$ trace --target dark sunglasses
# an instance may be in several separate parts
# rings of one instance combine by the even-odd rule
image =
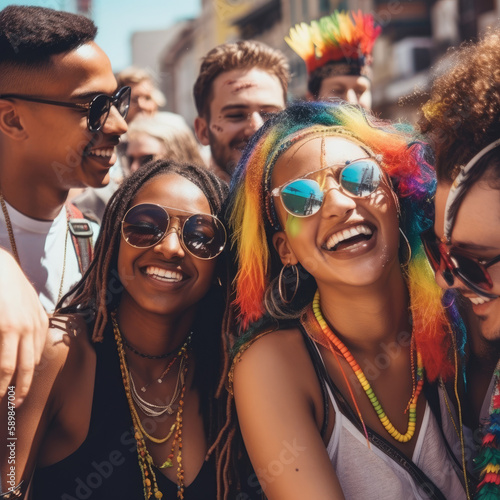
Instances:
[[[333,175],[338,182],[340,191],[352,197],[362,198],[368,196],[377,190],[383,177],[381,169],[377,162],[370,158],[355,160],[347,165],[331,165],[322,169],[312,172],[301,178],[290,181],[272,190],[270,195],[275,197],[279,196],[286,211],[295,217],[307,217],[316,214],[322,206],[325,195],[326,180]],[[333,170],[338,167],[344,167],[339,170]]]
[[[496,298],[499,296],[488,292],[493,288],[493,282],[487,270],[487,268],[500,261],[500,254],[490,260],[484,261],[477,259],[460,249],[447,245],[438,239],[432,227],[431,228],[423,232],[420,236],[428,259],[434,272],[441,271],[443,278],[450,287],[454,284],[455,277],[458,277],[466,286],[479,295],[490,298]],[[441,270],[443,263],[445,267]]]
[[[0,95],[0,99],[17,99],[26,101],[65,107],[76,109],[82,109],[87,110],[87,125],[90,132],[97,132],[101,130],[105,123],[109,115],[112,106],[115,106],[122,117],[126,118],[129,109],[131,92],[130,87],[124,86],[117,91],[112,97],[104,94],[100,94],[96,96],[88,103],[74,103],[57,101],[24,95],[18,94],[6,94]]]
[[[177,233],[183,248],[196,258],[206,260],[215,258],[222,252],[226,243],[226,231],[224,225],[217,217],[207,214],[194,214],[187,216],[170,216],[166,209],[170,208],[178,212],[185,212],[181,210],[148,203],[143,203],[130,208],[127,212],[122,222],[122,236],[128,244],[137,248],[148,248],[159,244],[168,233],[171,219],[178,219],[182,224],[182,229]]]

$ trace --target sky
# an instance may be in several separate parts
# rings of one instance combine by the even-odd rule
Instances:
[[[98,27],[98,34],[96,41],[110,57],[114,70],[119,71],[131,64],[131,49],[130,42],[132,33],[136,31],[155,30],[167,28],[179,20],[198,16],[201,9],[201,0],[92,0],[92,18]],[[33,5],[64,10],[64,7],[70,8],[76,0],[0,0],[0,9],[12,4],[21,5]]]

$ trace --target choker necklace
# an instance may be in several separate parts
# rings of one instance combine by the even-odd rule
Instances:
[[[173,406],[185,384],[184,375],[184,367],[187,360],[185,355],[190,343],[191,337],[191,333],[187,340],[181,348],[178,354],[181,360],[180,362],[176,385],[169,403],[166,405],[157,405],[149,402],[142,398],[137,391],[130,368],[129,370],[131,391],[132,397],[137,406],[142,410],[145,415],[153,417],[161,416],[166,412],[171,416],[175,410]],[[177,355],[169,364],[161,376],[162,378],[158,379],[158,383],[162,383],[162,379],[171,367],[177,358]],[[141,392],[146,392],[147,385],[141,388]]]
[[[124,335],[122,333],[122,341],[124,346],[135,354],[141,357],[149,359],[164,359],[170,356],[180,349],[188,342],[189,342],[192,334],[192,332],[188,335],[188,339],[177,346],[171,351],[163,354],[157,355],[153,355],[145,353],[140,352],[129,343]],[[165,375],[164,373],[161,378]]]
[[[418,398],[423,386],[423,369],[421,357],[417,350],[417,358],[416,385],[414,380],[413,359],[412,353],[412,371],[413,387],[412,396],[409,402],[409,419],[407,433],[401,434],[389,420],[361,368],[348,349],[329,327],[321,312],[319,292],[317,289],[312,305],[314,314],[323,332],[329,341],[332,347],[335,347],[352,369],[359,381],[386,431],[397,441],[404,443],[410,441],[414,435],[416,428],[416,411]],[[359,416],[364,426],[359,409],[354,399],[352,391],[350,391]],[[335,350],[331,349],[336,354]]]
[[[13,255],[19,266],[22,270],[22,268],[15,240],[11,221],[3,195],[0,190],[0,203],[3,213],[9,237],[11,248]],[[69,222],[68,219],[66,225],[65,240],[63,258],[63,265],[60,284],[59,289],[57,300],[55,304],[57,306],[62,296],[63,285],[64,281],[66,262],[67,244],[69,229]]]
[[[146,446],[145,438],[157,444],[163,444],[174,434],[171,450],[166,460],[158,468],[171,468],[177,463],[177,499],[184,499],[184,475],[182,451],[183,409],[186,386],[185,381],[188,368],[189,350],[187,345],[183,353],[184,363],[183,367],[182,386],[178,408],[175,420],[166,436],[162,438],[155,438],[146,432],[135,407],[131,391],[131,379],[126,359],[123,340],[116,318],[116,311],[112,311],[111,316],[116,344],[120,361],[120,368],[125,391],[133,423],[139,466],[142,474],[144,498],[148,500],[152,498],[159,499],[163,498],[163,493],[159,490],[153,460]]]

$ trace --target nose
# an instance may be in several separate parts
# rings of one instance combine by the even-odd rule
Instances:
[[[354,89],[348,89],[346,93],[346,97],[345,100],[350,103],[353,104],[359,104],[359,100],[357,95]]]
[[[356,208],[356,202],[354,198],[345,194],[340,190],[340,186],[332,179],[329,179],[326,183],[325,187],[323,203],[321,211],[324,217],[329,217],[334,216],[341,217]]]
[[[110,112],[102,129],[102,134],[113,135],[121,135],[127,132],[127,124],[124,118],[120,114],[115,106],[111,106]]]
[[[256,111],[253,111],[255,112],[250,113],[247,120],[247,125],[245,130],[248,136],[250,136],[254,134],[258,129],[260,129],[264,122],[260,113]]]
[[[443,269],[444,265],[445,264],[441,264],[441,267],[435,273],[435,279],[437,283],[441,288],[445,290],[457,287],[455,282],[457,281],[451,272],[447,268]]]
[[[161,241],[154,247],[154,251],[163,255],[168,260],[175,260],[181,259],[185,256],[185,252],[181,243],[181,226],[179,221],[171,221],[170,227],[169,227],[167,232]]]

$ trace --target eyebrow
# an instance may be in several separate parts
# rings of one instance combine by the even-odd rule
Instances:
[[[498,247],[491,246],[485,245],[480,245],[475,243],[469,242],[457,242],[452,240],[452,245],[462,249],[474,251],[498,251]]]
[[[228,104],[221,108],[221,111],[232,110],[245,110],[251,107],[251,105],[245,104]],[[281,109],[278,105],[274,104],[265,104],[261,106],[260,105],[259,109],[264,109],[268,108]]]
[[[86,101],[90,101],[97,96],[103,94],[108,96],[112,96],[115,95],[118,90],[118,86],[111,94],[107,94],[106,92],[95,90],[97,91],[90,91],[73,95],[71,99]]]

